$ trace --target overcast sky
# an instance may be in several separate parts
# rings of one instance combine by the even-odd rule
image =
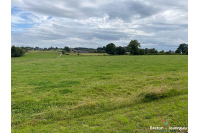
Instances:
[[[117,46],[127,46],[131,40],[138,40],[141,44],[142,48],[155,48],[158,50],[170,50],[175,51],[179,44],[184,43],[188,43],[188,0],[177,0],[179,1],[171,0],[58,0],[54,1],[48,0],[11,0],[11,44],[16,46],[49,47],[51,46],[56,47],[61,47],[68,46],[72,48],[75,47],[84,47],[95,48],[105,46],[109,43],[113,43]]]

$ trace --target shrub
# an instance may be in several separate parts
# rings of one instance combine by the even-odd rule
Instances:
[[[25,51],[23,49],[18,47],[12,46],[11,49],[11,57],[19,57],[23,55],[24,53],[25,55]]]
[[[145,50],[143,49],[139,49],[139,55],[144,55],[145,54]]]
[[[62,54],[65,54],[66,53],[65,50],[62,50]]]
[[[128,51],[127,53],[126,51],[125,55],[129,55]]]
[[[115,55],[116,53],[116,48],[115,44],[112,43],[108,44],[105,48],[105,52],[111,55]]]
[[[116,54],[119,55],[124,55],[126,53],[126,49],[123,47],[120,46],[116,48]]]

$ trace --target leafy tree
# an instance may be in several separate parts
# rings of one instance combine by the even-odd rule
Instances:
[[[178,49],[174,52],[176,53],[180,53],[182,52]]]
[[[158,53],[164,54],[164,50],[163,50]]]
[[[101,47],[98,47],[97,49],[97,53],[105,53],[105,46]]]
[[[20,57],[21,55],[20,49],[16,47],[14,55],[14,57]]]
[[[21,57],[24,53],[25,55],[25,51],[21,48],[18,47],[18,48],[20,52]]]
[[[115,44],[111,43],[107,45],[106,44],[105,52],[111,55],[115,55],[116,53],[116,48]]]
[[[126,52],[130,52],[128,46],[125,47],[126,51]]]
[[[25,55],[25,51],[23,49],[18,47],[12,46],[11,49],[11,57],[19,57],[23,55],[24,53]]]
[[[95,49],[95,50],[92,51],[95,53],[99,52]]]
[[[105,50],[101,50],[103,51],[100,51],[100,53],[105,53]]]
[[[130,54],[134,55],[138,55],[139,53],[139,47],[141,47],[140,43],[136,40],[131,40],[128,46],[128,48],[130,52]]]
[[[39,47],[36,46],[34,49],[35,50],[39,50]]]
[[[168,51],[166,51],[165,54],[170,54],[170,52]]]
[[[67,46],[65,46],[64,49],[66,52],[70,52],[70,48]]]
[[[145,50],[143,49],[139,49],[139,55],[144,55],[145,54]]]
[[[25,47],[23,46],[19,48],[25,49]]]
[[[185,53],[188,49],[188,44],[182,43],[182,45],[181,43],[175,52],[176,53]]]
[[[16,54],[15,50],[16,52],[16,48],[17,47],[13,46],[11,48],[11,57],[15,57],[15,52]]]
[[[119,55],[124,55],[126,53],[126,49],[123,47],[120,46],[116,48],[116,54]]]
[[[148,54],[149,53],[149,49],[147,48],[145,48],[145,54]]]
[[[153,49],[149,49],[149,53],[156,53],[156,52],[155,48],[151,48]]]
[[[49,50],[53,50],[55,48],[53,47],[52,46],[47,49]]]
[[[97,51],[100,50],[105,50],[105,46],[101,47],[99,47],[98,46]]]
[[[188,49],[184,54],[188,55]]]

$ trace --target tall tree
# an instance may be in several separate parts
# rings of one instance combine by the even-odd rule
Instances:
[[[182,45],[181,43],[175,52],[176,53],[186,53],[184,52],[188,51],[188,44],[182,43]]]
[[[111,43],[107,45],[106,44],[105,51],[105,52],[111,55],[115,55],[116,53],[116,48],[115,44]]]
[[[66,52],[70,52],[70,48],[67,46],[65,46],[64,49]]]
[[[141,47],[140,43],[136,40],[131,40],[128,46],[128,48],[130,52],[130,54],[134,55],[138,55],[139,53],[139,47]]]

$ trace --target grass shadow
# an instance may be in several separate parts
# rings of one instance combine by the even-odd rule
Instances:
[[[171,89],[171,90],[160,93],[153,92],[147,93],[141,93],[140,96],[143,95],[145,96],[142,98],[142,102],[149,102],[165,98],[176,96],[186,94],[188,94],[188,90],[182,90],[178,91],[177,89]]]

